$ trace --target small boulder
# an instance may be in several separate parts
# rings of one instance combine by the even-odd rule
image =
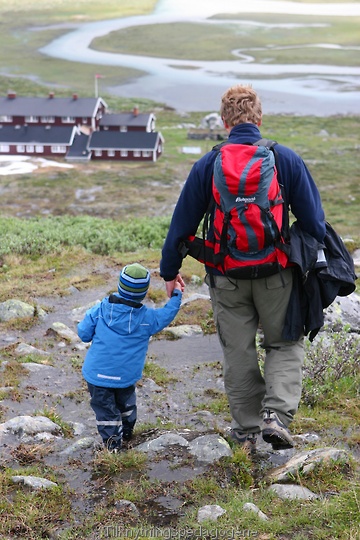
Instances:
[[[213,521],[217,521],[217,519],[227,512],[222,507],[218,505],[205,505],[198,510],[197,521],[200,523],[207,520]]]
[[[49,489],[57,486],[57,484],[51,481],[44,478],[32,476],[31,475],[27,476],[20,475],[18,476],[12,476],[11,479],[14,483],[20,483],[25,485],[29,487],[34,490]]]
[[[305,487],[293,484],[273,484],[269,489],[277,494],[281,499],[286,500],[292,500],[297,499],[310,500],[317,499],[320,497]]]

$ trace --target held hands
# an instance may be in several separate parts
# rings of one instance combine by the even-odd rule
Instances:
[[[180,274],[178,274],[174,280],[165,282],[167,295],[170,299],[172,293],[174,289],[181,290],[179,291],[184,292],[185,284]]]

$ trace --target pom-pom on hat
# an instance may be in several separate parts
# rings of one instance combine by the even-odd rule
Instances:
[[[120,274],[118,287],[118,291],[121,297],[125,299],[140,302],[144,299],[148,290],[150,282],[150,274],[148,270],[138,263],[133,263],[135,264],[126,265],[122,270]]]

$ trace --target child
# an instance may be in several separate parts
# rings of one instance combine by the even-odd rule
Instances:
[[[122,440],[130,440],[137,417],[135,385],[142,375],[150,337],[164,328],[174,319],[179,310],[184,287],[182,280],[177,282],[172,296],[163,308],[150,309],[140,302],[145,298],[150,282],[150,272],[137,262],[126,266],[121,270],[118,287],[118,293],[111,294],[86,312],[84,319],[78,325],[78,336],[85,342],[92,342],[84,361],[82,373],[87,383],[91,398],[90,404],[96,416],[97,428],[106,448],[115,453],[122,448]]]

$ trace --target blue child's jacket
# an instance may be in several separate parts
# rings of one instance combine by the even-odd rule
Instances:
[[[165,328],[175,317],[180,308],[182,293],[176,289],[171,297],[164,307],[156,309],[149,308],[141,304],[137,307],[133,307],[124,303],[110,302],[108,297],[87,311],[84,318],[78,325],[78,336],[85,342],[92,342],[84,361],[82,373],[86,381],[97,386],[115,388],[126,388],[137,382],[141,377],[145,362],[150,337]],[[111,295],[119,298],[117,294]]]

